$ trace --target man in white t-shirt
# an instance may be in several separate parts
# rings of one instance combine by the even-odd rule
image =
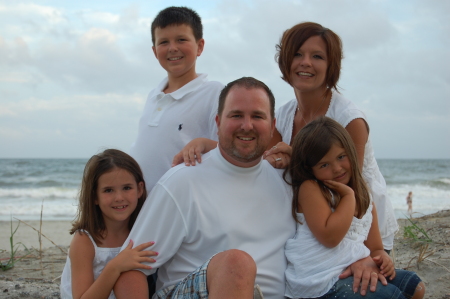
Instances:
[[[202,163],[195,167],[177,166],[168,171],[153,188],[129,236],[136,245],[152,240],[157,243],[150,249],[159,252],[156,262],[150,264],[154,269],[159,268],[156,298],[178,297],[187,293],[197,293],[202,299],[219,295],[228,298],[253,298],[254,285],[258,284],[266,298],[283,298],[285,285],[284,276],[286,261],[284,254],[284,243],[295,233],[295,224],[290,212],[291,198],[288,185],[284,183],[280,171],[275,169],[261,157],[271,140],[275,125],[274,112],[275,101],[272,93],[264,83],[252,78],[242,78],[227,84],[219,98],[219,107],[216,119],[219,141],[218,147],[203,157]],[[153,274],[153,270],[130,271],[123,274],[116,285],[115,291],[118,298],[146,298],[146,275]]]
[[[274,168],[265,160],[261,159],[271,140],[275,125],[274,112],[274,98],[269,88],[263,83],[253,78],[244,77],[227,84],[219,96],[218,114],[216,118],[219,142],[217,148],[205,155],[198,166],[192,167],[180,165],[169,170],[156,184],[146,201],[125,244],[132,238],[136,246],[149,241],[156,241],[151,249],[159,253],[155,263],[148,264],[154,269],[124,272],[115,285],[114,291],[117,298],[148,298],[146,277],[159,267],[156,298],[253,298],[255,284],[259,285],[266,299],[284,299],[286,262],[284,247],[286,240],[295,233],[295,224],[291,212],[291,193],[289,187],[282,179],[280,171]],[[372,286],[376,282],[369,275],[378,269],[372,260],[370,268],[366,264],[350,270],[355,274],[355,279],[362,279],[362,286],[367,288],[369,280]]]

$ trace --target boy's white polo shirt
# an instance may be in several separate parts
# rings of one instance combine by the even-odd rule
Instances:
[[[201,74],[195,79],[174,92],[166,94],[163,91],[166,87],[168,83],[168,78],[163,79],[157,87],[149,94],[148,98],[152,101],[156,101],[148,123],[149,126],[158,126],[159,123],[162,116],[169,106],[175,101],[179,101],[184,97],[189,98],[189,94],[196,91],[203,83],[207,82],[206,77],[208,76],[205,74]]]
[[[138,127],[138,134],[136,140],[131,147],[130,154],[139,164],[143,171],[148,193],[164,173],[171,168],[173,157],[192,139],[200,137],[217,140],[217,130],[215,122],[215,117],[217,113],[219,94],[225,85],[214,81],[207,81],[207,74],[199,74],[198,77],[172,93],[167,94],[163,92],[168,82],[168,78],[163,79],[156,88],[149,93]]]

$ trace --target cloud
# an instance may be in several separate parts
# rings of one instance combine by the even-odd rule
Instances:
[[[294,97],[293,89],[279,78],[281,74],[275,61],[275,48],[284,30],[302,21],[318,22],[336,32],[343,41],[345,55],[340,83],[342,93],[365,111],[369,120],[374,147],[381,157],[450,157],[442,148],[449,148],[448,120],[450,115],[448,96],[450,92],[450,60],[446,59],[450,32],[450,5],[448,1],[389,1],[385,0],[355,1],[346,0],[300,1],[232,0],[204,3],[192,1],[186,4],[199,12],[204,22],[205,51],[198,60],[196,71],[208,73],[210,79],[225,83],[243,76],[254,76],[269,85],[277,98],[277,107]],[[107,7],[82,1],[67,7],[61,2],[49,2],[45,5],[23,2],[0,1],[0,129],[0,140],[9,146],[0,148],[0,157],[29,156],[89,157],[101,146],[113,146],[127,150],[134,138],[138,119],[147,94],[166,75],[152,54],[149,28],[153,17],[166,6],[165,2],[139,2],[135,4],[118,1]],[[425,144],[434,144],[430,150]]]
[[[17,37],[7,43],[4,38],[0,35],[0,66],[2,65],[13,66],[17,66],[29,63],[31,59],[28,45],[25,40],[20,37]]]
[[[146,62],[148,62],[151,48],[148,31],[142,29],[137,33],[130,28],[145,25],[139,22],[137,9],[132,7],[124,10],[122,15],[117,15],[107,12],[92,12],[88,11],[66,12],[52,8],[42,6],[22,4],[0,10],[0,16],[8,15],[10,20],[15,17],[24,18],[31,24],[39,24],[39,26],[18,31],[10,30],[8,36],[0,36],[0,65],[11,65],[24,64],[35,73],[63,89],[98,92],[132,92],[147,85],[148,79]],[[135,48],[135,43],[140,47],[147,46],[146,53]],[[142,44],[141,40],[147,40],[147,44]],[[126,42],[133,40],[131,46]],[[127,33],[132,31],[131,38]],[[54,17],[46,19],[49,15]]]
[[[117,94],[103,94],[98,96],[90,95],[56,96],[49,99],[31,98],[18,102],[0,103],[0,140],[10,140],[8,148],[2,148],[3,155],[29,157],[33,154],[35,150],[41,152],[39,156],[48,157],[86,157],[93,154],[102,146],[108,146],[128,150],[129,146],[134,140],[138,120],[137,116],[143,108],[145,95],[141,94],[130,94],[125,96]],[[59,150],[54,149],[55,145]],[[30,150],[29,145],[33,145]]]

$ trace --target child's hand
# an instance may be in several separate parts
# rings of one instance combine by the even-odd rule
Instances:
[[[282,169],[287,168],[290,162],[292,153],[292,147],[287,144],[283,142],[279,142],[269,150],[267,151],[263,154],[263,158],[269,162],[274,168]]]
[[[152,267],[142,263],[145,262],[154,263],[155,259],[148,257],[151,256],[157,256],[159,253],[152,251],[144,251],[145,248],[152,246],[155,242],[150,242],[144,243],[132,249],[133,243],[131,239],[128,246],[106,265],[112,264],[109,266],[115,267],[120,273],[134,269],[152,269]]]
[[[385,277],[389,277],[389,281],[395,278],[396,274],[393,262],[389,255],[383,250],[379,250],[373,258],[372,258],[377,265],[380,269],[380,273]]]
[[[346,185],[335,181],[329,180],[324,180],[323,183],[328,187],[336,191],[340,194],[342,198],[347,195],[353,196],[354,198],[354,192],[352,188]]]
[[[184,162],[186,166],[196,166],[196,161],[201,164],[201,158],[202,154],[206,153],[213,149],[217,146],[217,142],[206,138],[196,138],[189,142],[179,153],[174,156],[172,163],[172,167],[173,167]]]

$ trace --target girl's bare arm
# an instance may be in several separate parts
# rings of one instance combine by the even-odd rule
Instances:
[[[372,214],[372,222],[367,239],[365,242],[365,244],[371,252],[371,256],[377,265],[380,269],[380,275],[387,277],[392,280],[395,276],[395,269],[392,260],[388,254],[384,250],[380,233],[378,224],[377,213],[375,205],[373,205]]]
[[[95,254],[95,250],[93,245],[88,236],[84,234],[82,235],[77,233],[74,237],[70,249],[70,255],[72,271],[72,293],[74,299],[101,298],[108,298],[109,295],[121,273],[127,271],[137,268],[144,269],[151,269],[151,267],[141,263],[146,262],[154,262],[154,259],[147,257],[157,255],[157,253],[152,251],[144,251],[144,249],[152,245],[153,242],[144,243],[132,249],[132,241],[128,247],[106,265],[102,272],[96,280],[94,281],[92,264]]]
[[[327,247],[335,247],[341,242],[348,230],[352,221],[355,209],[355,200],[353,190],[349,187],[343,184],[331,181],[326,182],[330,188],[336,189],[341,195],[341,201],[333,213],[328,203],[320,191],[318,183],[314,181],[306,181],[301,186],[299,192],[298,201],[301,211],[304,215],[309,227],[311,231],[320,243]]]

